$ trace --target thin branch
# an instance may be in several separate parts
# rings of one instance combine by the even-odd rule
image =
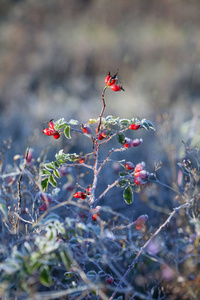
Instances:
[[[115,290],[109,299],[109,300],[113,300],[114,297],[118,291],[118,286],[119,288],[122,283],[123,279],[127,277],[131,271],[135,266],[140,256],[143,252],[148,246],[151,242],[161,231],[171,220],[173,217],[180,209],[185,208],[186,208],[194,202],[196,198],[192,198],[189,202],[183,204],[178,207],[174,208],[173,212],[170,215],[166,220],[156,231],[149,239],[140,249],[133,261],[123,276],[123,277],[119,282]]]

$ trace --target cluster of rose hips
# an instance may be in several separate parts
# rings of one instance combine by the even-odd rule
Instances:
[[[138,138],[133,140],[129,138],[125,138],[123,144],[125,148],[136,147],[140,145],[143,141],[142,139],[138,139]],[[140,124],[138,123],[139,124],[135,123],[132,123],[129,127],[129,129],[134,130],[138,130],[140,128]]]
[[[90,187],[88,187],[85,192],[79,191],[74,194],[73,197],[78,199],[82,199],[82,200],[86,199],[87,196],[91,194],[91,192],[92,188]]]
[[[123,144],[125,148],[136,147],[140,145],[143,141],[143,139],[138,139],[138,138],[133,140],[129,138],[125,138]]]
[[[134,182],[136,185],[140,185],[145,182],[143,181],[147,179],[149,174],[145,169],[145,162],[138,163],[135,167],[134,164],[131,162],[126,162],[125,165],[126,169],[132,171],[134,171],[133,176],[134,174]]]
[[[124,91],[123,87],[120,85],[118,83],[117,72],[113,77],[110,73],[110,71],[105,79],[105,81],[106,85],[110,87],[113,91],[119,91],[123,90]]]
[[[48,136],[52,136],[56,139],[58,139],[60,137],[60,133],[56,130],[55,130],[53,121],[51,120],[47,123],[49,124],[49,128],[45,128],[43,129],[43,133]]]

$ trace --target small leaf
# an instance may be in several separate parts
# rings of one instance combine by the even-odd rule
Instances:
[[[54,173],[55,177],[60,178],[60,175],[58,170],[56,168],[53,173]]]
[[[53,162],[49,163],[51,164],[45,164],[45,167],[48,171],[48,169],[53,170],[55,169],[55,166]]]
[[[90,124],[97,123],[99,121],[96,119],[91,119],[93,118],[89,119],[88,123]]]
[[[127,187],[126,187],[123,193],[123,196],[124,200],[127,204],[131,204],[133,201],[133,194],[132,190],[130,186],[129,186]]]
[[[53,176],[52,174],[51,176],[49,176],[48,180],[50,184],[54,187],[58,186],[57,185],[57,183],[54,177]]]
[[[46,191],[48,187],[48,178],[46,178],[41,181],[41,186],[43,191]]]
[[[96,278],[97,274],[95,270],[90,270],[92,271],[88,271],[86,275],[88,276],[90,280],[94,280]]]
[[[117,137],[119,143],[123,144],[125,137],[126,136],[122,133],[120,134],[118,134]]]
[[[41,169],[43,170],[40,170],[40,175],[51,175],[51,172],[45,169]]]
[[[129,173],[125,172],[119,172],[119,176],[122,177],[127,175]]]
[[[149,128],[154,130],[155,132],[156,129],[154,125],[151,121],[148,120],[147,122],[149,126]]]
[[[131,122],[127,119],[120,119],[119,121],[120,125],[124,126],[128,126],[130,123]]]
[[[70,126],[66,126],[64,130],[64,134],[67,139],[71,139],[70,130]]]
[[[117,185],[119,187],[125,187],[127,185],[128,181],[129,180],[123,179],[119,181]]]
[[[40,281],[44,286],[48,287],[52,285],[53,283],[51,277],[50,270],[48,266],[42,266],[40,270]]]
[[[150,127],[146,119],[142,119],[144,120],[141,120],[141,126],[147,130],[151,129],[150,128]]]
[[[71,119],[68,123],[71,125],[79,125],[79,121],[77,120]]]
[[[60,256],[64,265],[66,269],[70,269],[71,265],[71,262],[66,252],[64,251],[60,251]]]

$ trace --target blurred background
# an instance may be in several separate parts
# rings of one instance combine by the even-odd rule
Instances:
[[[157,115],[165,113],[169,114],[177,129],[175,133],[175,139],[179,144],[184,137],[179,136],[179,124],[191,119],[194,113],[199,112],[200,78],[200,1],[143,0],[100,0],[50,0],[46,1],[36,0],[0,0],[0,132],[2,141],[10,136],[13,140],[12,153],[23,153],[29,144],[38,153],[48,145],[53,149],[52,153],[63,147],[66,142],[64,138],[57,141],[42,135],[43,124],[51,119],[56,120],[63,117],[67,120],[74,118],[86,123],[89,117],[98,117],[101,109],[101,92],[104,85],[104,79],[109,70],[113,74],[119,69],[119,78],[123,83],[126,92],[115,93],[109,90],[106,94],[106,101],[107,105],[105,115],[111,114],[122,117],[138,117],[151,119],[157,128]],[[150,133],[149,147],[153,144],[154,134]],[[152,149],[153,154],[156,158],[159,153]]]

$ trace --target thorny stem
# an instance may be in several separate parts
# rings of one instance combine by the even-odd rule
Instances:
[[[195,200],[197,198],[193,198],[188,202],[183,204],[175,208],[174,209],[173,211],[166,220],[156,231],[148,240],[140,249],[133,261],[123,276],[120,280],[115,290],[109,299],[109,300],[113,300],[114,297],[118,291],[118,289],[121,285],[124,279],[128,276],[131,271],[135,266],[140,256],[143,252],[148,246],[151,242],[161,231],[171,220],[173,217],[180,209],[189,207]]]
[[[107,90],[107,86],[105,86],[102,92],[102,99],[103,105],[102,110],[99,117],[99,123],[97,128],[96,139],[93,139],[94,158],[95,159],[94,164],[93,170],[94,174],[94,177],[92,185],[91,199],[91,203],[94,203],[95,199],[95,192],[97,184],[98,170],[98,149],[99,147],[97,138],[99,133],[102,119],[103,114],[106,106],[105,101],[105,97],[104,99],[105,93],[106,88]]]
[[[101,120],[106,106],[105,101],[104,95],[105,97],[105,92],[108,86],[105,86],[102,93],[102,99],[103,105],[101,113],[99,117],[99,123],[97,129],[97,134],[100,130],[101,122]]]
[[[112,188],[117,185],[117,183],[122,179],[120,178],[116,180],[112,183],[113,184],[108,185],[106,189],[104,191],[93,203],[93,207],[97,204],[102,197]]]

